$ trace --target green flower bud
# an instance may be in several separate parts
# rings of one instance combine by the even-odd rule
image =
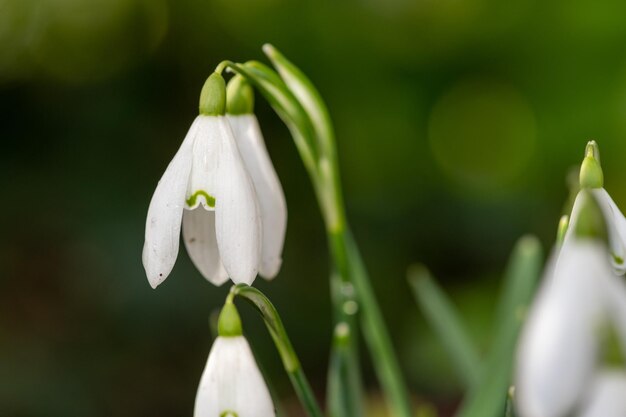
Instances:
[[[199,106],[199,115],[216,116],[224,115],[226,107],[226,91],[225,82],[222,76],[218,73],[214,72],[207,79],[201,91]]]
[[[595,141],[589,141],[586,147],[585,156],[581,165],[579,179],[581,188],[603,188],[603,172],[600,164],[598,147]]]
[[[237,115],[252,114],[254,110],[254,91],[250,84],[240,75],[235,75],[228,83],[226,88],[227,98],[227,113],[233,115]]]
[[[218,335],[222,337],[234,337],[242,335],[242,323],[238,312],[233,302],[231,301],[227,301],[221,311],[218,320]]]

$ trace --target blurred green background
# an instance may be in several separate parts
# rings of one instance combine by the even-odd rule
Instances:
[[[182,249],[171,277],[155,291],[149,286],[140,262],[146,211],[157,182],[196,115],[199,92],[206,77],[220,60],[262,59],[261,44],[271,41],[310,76],[326,99],[336,126],[349,218],[366,260],[414,397],[437,404],[443,416],[452,411],[461,394],[457,377],[411,298],[405,278],[406,267],[417,260],[428,264],[460,307],[479,346],[487,347],[494,298],[509,250],[520,235],[535,232],[549,248],[567,194],[566,173],[581,160],[586,139],[596,138],[600,145],[607,187],[619,205],[626,203],[624,158],[626,151],[626,3],[614,0],[535,1],[529,0],[315,0],[0,0],[0,191],[0,416],[191,416],[197,384],[212,342],[207,318],[221,303],[229,287],[216,288],[201,279]],[[328,261],[323,227],[307,177],[285,127],[259,96],[257,113],[288,202],[290,216],[282,271],[273,283],[255,282],[276,303],[316,391],[323,398],[330,332]],[[300,412],[263,324],[247,305],[241,305],[244,325],[258,358],[287,409]],[[366,353],[362,352],[367,384],[373,403],[380,397]]]

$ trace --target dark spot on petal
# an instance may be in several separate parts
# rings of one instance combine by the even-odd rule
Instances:
[[[196,240],[196,238],[191,238],[190,240],[189,238],[189,243],[194,243]]]

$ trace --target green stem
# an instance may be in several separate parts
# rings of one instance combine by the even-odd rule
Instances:
[[[339,417],[356,416],[360,417],[364,415],[362,398],[361,383],[359,377],[359,373],[354,371],[359,369],[357,364],[352,363],[357,359],[352,353],[351,349],[353,345],[349,326],[344,322],[340,322],[335,328],[332,344],[328,377],[327,394],[327,406],[329,417]]]
[[[243,297],[246,301],[250,302],[261,315],[280,355],[284,367],[303,406],[309,417],[324,417],[313,393],[309,383],[303,371],[298,358],[287,334],[281,319],[276,309],[269,299],[260,291],[245,284],[239,284],[232,287],[229,296],[230,300],[235,296]]]
[[[329,249],[337,272],[331,275],[331,289],[335,314],[335,323],[346,322],[352,335],[356,333],[355,317],[350,312],[359,310],[364,336],[378,377],[394,417],[412,417],[412,411],[408,394],[393,347],[377,301],[372,289],[366,269],[347,225],[334,135],[330,134],[330,143],[326,146],[327,152],[319,160],[319,178],[316,191],[325,222],[329,243]],[[353,336],[349,348],[353,358],[352,375],[359,377],[358,350]],[[326,130],[332,133],[332,127],[329,121]],[[359,384],[355,389],[362,390]]]
[[[366,343],[369,349],[376,373],[389,403],[392,417],[412,417],[411,406],[408,393],[403,380],[399,364],[391,343],[391,338],[385,324],[379,307],[371,286],[367,272],[357,247],[351,235],[347,231],[342,234],[342,239],[345,245],[348,262],[351,267],[351,277],[361,308],[361,323]]]
[[[356,314],[358,309],[354,287],[350,281],[350,277],[347,259],[345,255],[345,247],[337,246],[338,242],[329,234],[329,249],[333,260],[334,270],[330,277],[331,297],[336,328],[343,325],[348,336],[342,340],[342,343],[333,343],[331,350],[331,359],[329,365],[329,381],[335,381],[334,388],[328,387],[328,407],[331,417],[358,417],[363,416],[363,388],[359,362],[358,341],[354,335],[358,334]],[[343,407],[336,407],[341,403]]]
[[[266,45],[264,50],[277,68],[281,75],[259,62],[249,62],[245,64],[229,64],[230,68],[246,78],[259,89],[288,127],[311,179],[322,213],[328,234],[329,248],[333,261],[334,271],[331,275],[331,291],[333,303],[335,324],[346,323],[350,335],[356,335],[356,311],[360,310],[361,325],[374,365],[395,417],[411,417],[411,409],[406,389],[403,383],[399,366],[391,345],[390,339],[361,258],[348,230],[342,194],[334,132],[327,109],[319,93],[307,77],[272,46]],[[352,386],[346,388],[347,392],[360,392],[360,375],[356,337],[350,337],[342,355],[349,360],[343,363],[349,369],[348,378],[343,378],[341,383]],[[355,417],[362,416],[361,404],[354,404],[351,411]],[[331,372],[338,372],[331,364]]]

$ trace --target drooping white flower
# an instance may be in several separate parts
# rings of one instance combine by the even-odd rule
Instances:
[[[195,402],[194,417],[270,417],[275,416],[274,406],[267,386],[258,368],[245,336],[225,337],[220,336],[216,338],[210,352],[206,366],[202,375]]]
[[[603,188],[603,175],[597,159],[597,147],[595,142],[589,142],[581,169],[581,190],[575,199],[568,228],[560,248],[554,251],[546,269],[546,276],[528,316],[518,346],[516,369],[516,403],[520,417],[562,417],[570,415],[580,415],[586,417],[603,417],[625,415],[623,411],[605,414],[597,410],[609,410],[597,402],[614,395],[614,377],[607,383],[603,373],[600,355],[607,331],[615,331],[621,341],[621,348],[626,354],[626,284],[620,275],[624,272],[619,258],[624,249],[626,222],[615,204]],[[623,410],[622,399],[615,399],[615,410]]]
[[[268,153],[257,119],[254,113],[254,93],[252,88],[241,75],[235,75],[229,82],[227,88],[227,117],[232,128],[245,165],[251,176],[258,199],[262,230],[262,243],[261,262],[259,268],[259,274],[266,279],[273,279],[280,269],[282,262],[282,251],[286,229],[287,215],[286,203],[283,190]]]
[[[265,278],[270,279],[275,277],[281,267],[282,259],[281,255],[283,247],[287,218],[287,210],[283,190],[267,151],[256,116],[251,114],[226,115],[233,130],[238,147],[251,178],[258,198],[262,229],[262,238],[261,261],[259,268],[259,274]]]
[[[206,366],[202,375],[195,400],[194,417],[275,417],[275,409],[267,386],[256,363],[248,343],[242,333],[242,327],[240,317],[232,300],[227,300],[218,319],[218,335],[210,351]]]
[[[543,283],[530,312],[520,340],[517,358],[516,389],[517,404],[521,417],[563,417],[574,408],[594,374],[599,347],[599,336],[608,314],[606,307],[608,280],[614,279],[606,254],[606,248],[597,241],[586,239],[566,242],[554,267],[553,273]]]
[[[222,77],[214,73],[206,82],[203,95],[208,86],[222,91],[222,100],[208,110],[202,111],[193,123],[179,150],[170,163],[158,184],[148,209],[143,256],[143,262],[150,284],[154,288],[166,279],[172,269],[178,254],[181,222],[185,244],[192,261],[206,279],[217,285],[224,283],[229,277],[236,283],[252,283],[258,271],[261,257],[261,223],[255,190],[240,154],[230,125],[224,114],[225,87]]]

